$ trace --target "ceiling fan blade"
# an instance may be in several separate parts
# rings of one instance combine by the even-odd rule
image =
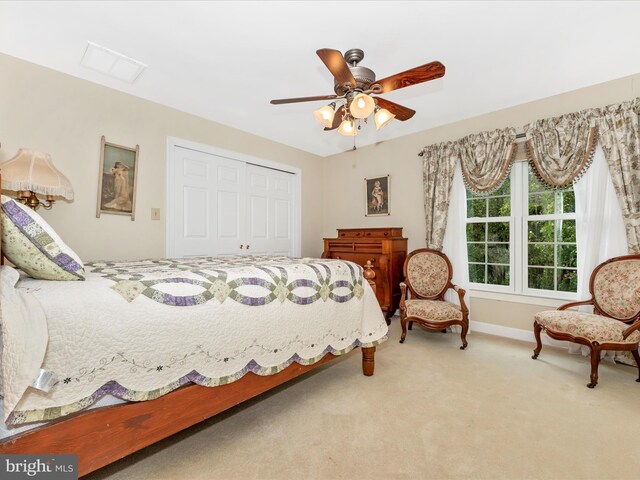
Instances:
[[[343,56],[339,51],[331,49],[319,49],[316,53],[336,79],[338,83],[343,84],[348,81],[355,88],[356,82]]]
[[[341,98],[337,95],[324,95],[326,96],[303,97],[295,98],[279,99],[271,100],[270,103],[275,105],[293,103],[314,101],[325,100],[331,100]]]
[[[376,84],[380,85],[383,89],[378,93],[384,93],[436,79],[445,75],[445,67],[442,63],[435,61],[385,78],[374,82],[372,86]]]
[[[325,127],[324,130],[327,131],[337,129],[340,125],[342,121],[344,113],[344,105],[341,105],[335,113],[332,125],[331,127]]]
[[[382,98],[376,96],[376,100],[379,106],[386,109],[395,115],[396,120],[405,121],[413,117],[416,112],[413,110],[398,104]]]

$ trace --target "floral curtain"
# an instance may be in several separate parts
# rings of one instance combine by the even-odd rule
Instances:
[[[627,102],[598,109],[598,116],[597,120],[601,145],[608,164],[614,187],[621,209],[627,236],[628,249],[630,254],[640,254],[640,130],[639,126],[640,104],[640,97],[633,101]]]
[[[578,180],[591,164],[597,140],[597,129],[582,111],[548,119],[538,120],[524,126],[527,152],[530,162],[541,181],[553,187],[562,187]]]
[[[464,182],[467,188],[477,194],[488,194],[500,187],[508,175],[517,149],[515,128],[510,128],[469,135],[461,139],[457,143]]]
[[[454,176],[457,153],[455,144],[448,142],[425,147],[422,151],[423,165],[424,202],[426,223],[426,243],[428,248],[442,250],[444,236],[446,228],[450,194]]]

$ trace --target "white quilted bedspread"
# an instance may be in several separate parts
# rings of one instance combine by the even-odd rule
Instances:
[[[339,260],[297,259],[266,257],[219,257],[196,259],[96,263],[86,265],[86,281],[64,282],[36,280],[22,276],[13,289],[3,283],[2,322],[4,347],[2,369],[5,391],[6,423],[13,424],[53,419],[87,407],[107,393],[128,400],[139,401],[153,399],[189,382],[212,386],[232,382],[250,371],[260,375],[274,374],[294,362],[308,364],[316,362],[327,353],[343,354],[358,346],[374,346],[386,339],[387,327],[374,294],[357,265]],[[37,376],[39,367],[53,372],[58,379],[48,394],[26,386]],[[18,321],[6,321],[6,315],[29,318],[29,331]],[[28,315],[19,312],[19,304],[29,310]],[[3,267],[3,276],[7,278],[10,267]],[[36,346],[25,350],[27,342]]]

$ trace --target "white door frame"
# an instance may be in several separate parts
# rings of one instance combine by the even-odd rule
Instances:
[[[301,180],[302,172],[300,168],[277,162],[219,148],[175,137],[167,136],[166,193],[165,212],[166,210],[165,237],[165,253],[167,258],[175,258],[175,246],[171,234],[174,230],[174,224],[177,217],[177,213],[174,208],[176,204],[171,186],[171,180],[175,175],[175,168],[174,147],[180,147],[260,166],[290,173],[294,175],[293,208],[293,216],[294,226],[292,233],[292,256],[301,256]]]

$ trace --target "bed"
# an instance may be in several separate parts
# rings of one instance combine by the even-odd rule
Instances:
[[[5,420],[8,425],[39,425],[0,441],[0,453],[78,453],[80,477],[303,374],[353,349],[361,348],[363,375],[373,375],[375,348],[387,338],[387,326],[374,294],[373,270],[340,260],[302,259],[245,256],[120,262],[100,262],[84,265],[85,281],[36,280],[5,264],[0,270],[3,292],[3,368]],[[95,408],[107,395],[127,402]],[[43,391],[29,386],[34,376],[41,380]]]

